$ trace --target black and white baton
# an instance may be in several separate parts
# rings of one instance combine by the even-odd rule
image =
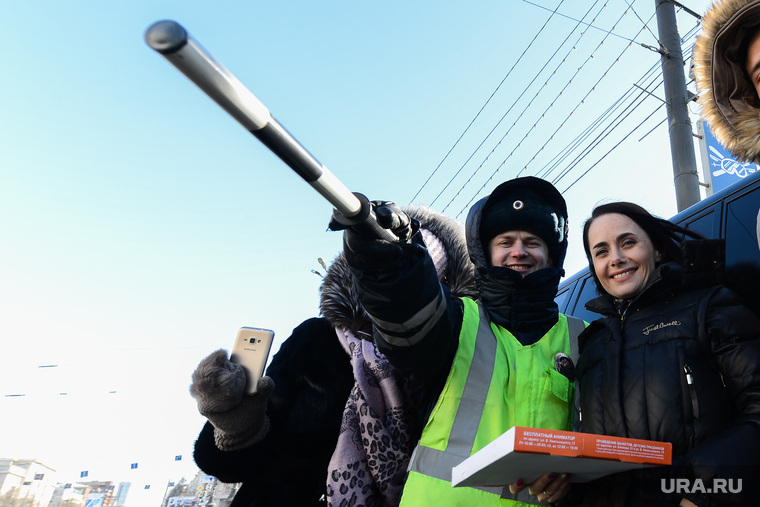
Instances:
[[[145,41],[150,47],[158,52],[283,161],[333,205],[335,219],[343,225],[363,229],[379,238],[394,241],[398,240],[391,232],[378,225],[368,199],[361,194],[351,192],[324,166],[303,147],[270,113],[266,106],[233,75],[217,61],[177,22],[170,20],[162,20],[153,24],[146,30]]]

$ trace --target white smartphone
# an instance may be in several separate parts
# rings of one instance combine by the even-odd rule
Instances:
[[[263,375],[273,341],[274,335],[273,330],[248,327],[242,327],[238,332],[230,358],[231,361],[241,365],[246,373],[246,386],[245,390],[246,394],[252,394],[256,393],[257,382]]]

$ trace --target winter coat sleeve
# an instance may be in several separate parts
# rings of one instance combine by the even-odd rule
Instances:
[[[418,395],[418,403],[426,404],[439,394],[449,370],[457,347],[462,315],[462,304],[439,281],[433,261],[419,233],[408,243],[391,243],[386,241],[344,237],[344,254],[353,275],[358,297],[373,323],[375,339],[379,348],[398,371],[413,377],[413,389],[424,391],[427,395]]]
[[[726,486],[733,486],[733,491],[727,488],[726,493],[707,495],[697,492],[685,496],[698,505],[749,505],[756,501],[760,488],[760,466],[757,461],[760,454],[760,317],[743,305],[732,291],[721,287],[711,298],[702,327],[706,336],[700,337],[711,352],[727,393],[736,411],[733,425],[718,434],[706,437],[685,456],[681,466],[685,467],[686,477],[700,478],[707,489],[713,487],[715,480],[734,480]],[[743,481],[738,489],[738,478]]]
[[[239,451],[222,451],[215,446],[214,429],[210,422],[206,422],[201,431],[195,443],[194,450],[194,459],[199,468],[206,473],[215,477],[222,482],[229,483],[243,482],[255,474],[255,465],[259,454],[266,455],[266,452],[259,452],[268,445],[264,444],[249,447]]]
[[[296,505],[308,507],[321,505],[318,500],[326,491],[327,468],[339,434],[344,406],[354,382],[350,359],[340,344],[331,324],[325,318],[311,318],[301,323],[275,354],[266,374],[274,380],[275,389],[269,399],[267,410],[272,428],[262,441],[239,450],[223,451],[216,447],[213,426],[206,422],[195,443],[193,458],[200,469],[226,483],[243,483],[235,504],[262,506]]]

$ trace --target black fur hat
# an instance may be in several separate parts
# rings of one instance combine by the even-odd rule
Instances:
[[[562,269],[567,249],[567,207],[564,199],[558,190],[549,182],[539,178],[528,176],[507,181],[496,187],[487,199],[483,209],[480,227],[480,242],[485,248],[496,235],[512,230],[529,232],[543,239],[547,244],[550,257],[555,267]]]

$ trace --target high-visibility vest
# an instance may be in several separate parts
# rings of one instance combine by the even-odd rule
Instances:
[[[503,488],[489,488],[451,487],[451,469],[515,425],[551,429],[572,430],[574,385],[554,368],[554,358],[557,353],[571,354],[568,325],[568,319],[560,313],[558,321],[537,343],[523,346],[508,330],[490,322],[481,304],[464,297],[464,313],[459,343],[448,379],[423,431],[409,464],[409,473],[401,501],[401,507],[438,506],[499,506],[542,505],[535,496],[530,496],[526,488],[516,497],[502,498]]]

